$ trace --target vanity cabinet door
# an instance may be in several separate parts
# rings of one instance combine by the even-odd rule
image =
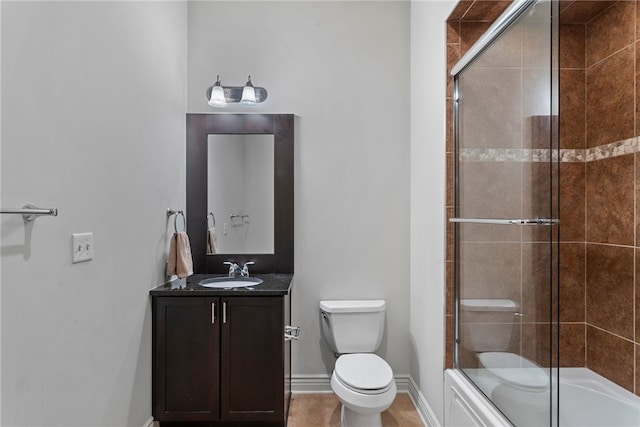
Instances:
[[[284,347],[283,343],[284,319],[284,302],[282,297],[223,297],[221,300],[226,317],[221,325],[221,387],[223,391],[221,399],[221,419],[231,421],[282,421],[284,417],[283,391],[284,387]]]
[[[159,421],[210,421],[219,419],[220,383],[219,363],[220,359],[220,299],[215,297],[161,297],[154,299],[154,367],[154,418]]]

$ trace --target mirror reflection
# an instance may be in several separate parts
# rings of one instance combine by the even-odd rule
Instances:
[[[208,170],[207,185],[208,189],[207,214],[207,254],[274,254],[274,136],[270,134],[248,135],[210,134],[208,138]]]

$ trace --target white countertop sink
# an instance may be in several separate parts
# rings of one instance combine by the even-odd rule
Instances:
[[[263,280],[259,278],[249,277],[229,278],[231,277],[217,277],[203,280],[199,282],[200,286],[211,288],[223,288],[252,287],[262,284]]]

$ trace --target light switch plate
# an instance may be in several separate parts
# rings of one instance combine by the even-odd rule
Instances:
[[[93,259],[94,252],[93,237],[93,233],[76,233],[72,235],[72,263],[76,263],[81,262],[88,261]]]

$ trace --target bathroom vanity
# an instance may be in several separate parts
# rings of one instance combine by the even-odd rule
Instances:
[[[171,281],[151,290],[153,317],[153,417],[162,426],[192,425],[207,426],[226,425],[285,426],[290,396],[290,341],[286,340],[285,326],[290,324],[290,297],[293,278],[292,274],[263,274],[254,276],[264,280],[261,284],[251,288],[213,289],[197,285],[200,281],[213,275],[196,274],[186,279]]]
[[[295,338],[286,328],[290,323],[290,297],[293,278],[294,254],[293,164],[294,116],[290,114],[187,114],[186,221],[195,274],[185,279],[171,281],[151,290],[153,317],[153,417],[162,426],[285,426],[290,398],[290,339]],[[263,279],[261,284],[230,288],[212,288],[199,285],[205,279],[230,275]],[[227,246],[225,239],[235,236],[244,244]],[[251,271],[229,269],[229,264],[235,265],[251,266]],[[216,228],[219,246],[210,244]],[[257,151],[248,148],[255,144],[261,147]],[[267,182],[266,187],[259,185],[259,181]],[[228,189],[230,194],[217,194]]]

